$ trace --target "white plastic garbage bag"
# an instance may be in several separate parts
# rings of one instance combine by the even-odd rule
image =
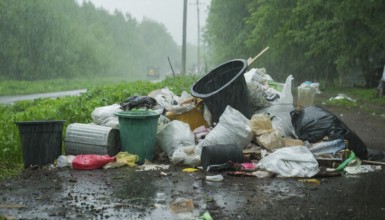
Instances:
[[[112,105],[99,107],[95,108],[91,114],[94,123],[98,125],[107,126],[105,127],[119,128],[119,124],[118,117],[113,114],[121,111],[123,110],[119,108],[122,107],[118,104],[114,104]]]
[[[205,139],[198,144],[200,147],[213,145],[230,144],[236,144],[242,148],[242,151],[246,145],[251,142],[254,136],[249,124],[250,120],[248,119],[237,110],[228,105],[223,113],[220,117],[218,123],[206,137]]]
[[[162,130],[158,131],[157,137],[157,141],[161,149],[171,158],[175,150],[181,147],[191,146],[195,146],[195,139],[194,135],[191,130],[189,124],[183,122],[178,120],[173,120],[165,126]]]
[[[297,146],[293,147],[287,147],[279,149],[261,159],[257,165],[257,167],[277,174],[283,177],[311,177],[317,174],[319,170],[318,163],[312,154],[306,146]]]

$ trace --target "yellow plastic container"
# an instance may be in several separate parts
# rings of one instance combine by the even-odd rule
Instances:
[[[175,114],[171,112],[167,112],[165,116],[171,120],[178,120],[186,123],[189,124],[191,130],[193,131],[194,129],[203,125],[203,126],[208,127],[208,125],[204,118],[202,113],[196,108],[193,108],[191,111],[180,114]]]

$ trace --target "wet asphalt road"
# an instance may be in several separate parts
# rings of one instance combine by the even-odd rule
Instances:
[[[65,96],[71,96],[78,95],[87,91],[86,89],[81,89],[79,90],[63,91],[59,92],[47,93],[42,93],[26,95],[5,96],[0,96],[0,104],[10,104],[14,103],[18,101],[28,100],[32,100],[40,98],[55,98]]]
[[[213,219],[383,219],[385,215],[385,185],[383,181],[385,177],[385,171],[380,171],[363,174],[324,178],[318,178],[319,184],[302,182],[300,178],[273,178],[259,179],[255,177],[239,177],[227,175],[227,172],[215,173],[205,173],[201,171],[190,173],[182,172],[182,167],[172,167],[168,170],[148,171],[139,172],[134,168],[123,167],[114,169],[81,171],[64,168],[27,170],[17,178],[0,183],[0,215],[7,216],[17,219],[199,219],[207,211]],[[212,182],[205,180],[205,175],[223,174],[224,180],[219,182]],[[161,175],[162,171],[169,175]]]

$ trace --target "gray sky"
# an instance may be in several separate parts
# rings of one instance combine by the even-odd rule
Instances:
[[[183,0],[76,0],[79,2],[88,1],[93,3],[97,7],[102,7],[111,12],[112,12],[116,9],[124,13],[129,13],[136,19],[141,22],[144,17],[151,19],[164,24],[167,29],[178,45],[182,45],[183,12]],[[197,45],[198,31],[197,0],[188,0],[187,15],[187,42],[192,44]],[[211,0],[199,0],[199,16],[201,31],[206,21],[209,5]]]

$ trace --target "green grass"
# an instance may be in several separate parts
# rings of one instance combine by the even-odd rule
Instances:
[[[45,93],[52,92],[73,90],[80,89],[86,89],[91,88],[97,86],[109,85],[124,82],[129,82],[128,78],[107,76],[105,77],[93,77],[92,79],[88,78],[59,79],[51,80],[24,81],[8,80],[0,80],[0,96],[11,95],[20,95],[38,93]]]
[[[190,88],[194,82],[198,79],[196,76],[190,76],[182,77],[180,76],[172,78],[167,78],[162,81],[154,83],[146,81],[126,82],[106,84],[88,89],[86,93],[76,96],[61,97],[56,99],[39,99],[32,101],[24,101],[18,102],[13,105],[0,105],[0,165],[0,179],[8,178],[16,175],[23,169],[20,169],[23,165],[19,132],[14,122],[21,121],[48,120],[65,120],[63,132],[63,138],[64,138],[66,127],[72,123],[92,123],[91,112],[97,107],[119,103],[134,95],[146,95],[152,91],[167,87],[177,95],[179,95],[184,91],[190,92]]]
[[[356,102],[346,99],[342,99],[336,100],[338,99],[325,100],[323,103],[326,105],[334,105],[346,107],[356,107],[366,111],[372,114],[385,115],[385,97],[379,98],[377,94],[377,90],[374,88],[370,89],[354,88],[344,88],[340,89],[335,88],[326,90],[325,93],[331,97],[335,97],[339,94],[343,94],[352,99]]]

